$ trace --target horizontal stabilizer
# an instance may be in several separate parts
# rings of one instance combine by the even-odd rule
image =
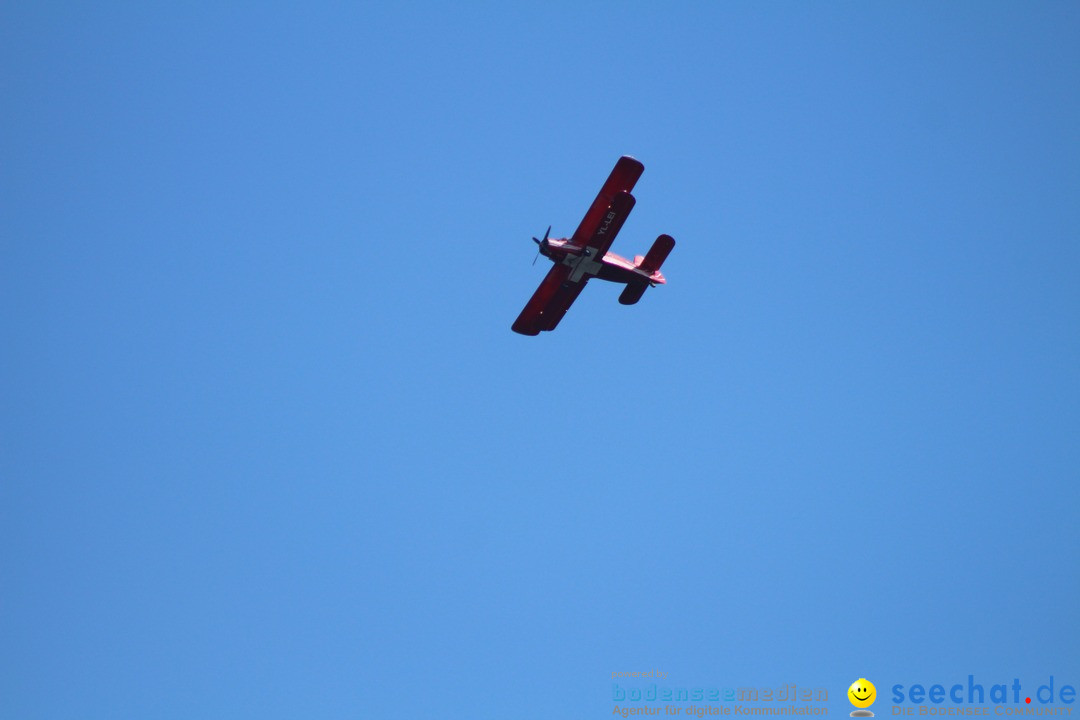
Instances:
[[[626,305],[631,305],[637,303],[641,298],[650,284],[646,282],[633,282],[628,284],[619,297],[619,303]]]
[[[642,261],[638,265],[640,269],[650,274],[657,272],[675,245],[674,239],[670,235],[662,234],[656,240]]]

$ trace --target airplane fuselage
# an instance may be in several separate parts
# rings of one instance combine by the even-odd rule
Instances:
[[[604,280],[626,284],[633,282],[647,281],[652,285],[665,284],[666,280],[659,270],[650,274],[638,267],[636,263],[609,251],[600,259],[594,258],[587,249],[573,244],[567,239],[548,239],[546,246],[540,246],[540,252],[557,264],[562,264],[571,268],[569,281],[573,282],[594,277]]]

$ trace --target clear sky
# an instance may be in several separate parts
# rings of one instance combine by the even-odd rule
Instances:
[[[878,684],[877,716],[891,715],[890,687],[956,682],[1080,685],[1080,9],[1075,2],[462,3],[21,3],[0,7],[0,717],[13,718],[612,718],[615,672],[662,670],[672,686],[828,687],[830,716],[847,717],[846,687],[861,676]],[[547,270],[529,236],[570,234],[621,154],[644,162],[635,208],[612,250],[633,257],[665,231],[678,241],[664,269],[670,283],[624,308],[615,285],[593,282],[554,333],[522,338],[509,327]]]

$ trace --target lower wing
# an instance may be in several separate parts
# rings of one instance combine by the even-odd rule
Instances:
[[[558,264],[551,268],[512,326],[512,331],[527,335],[537,335],[542,331],[549,331],[554,329],[585,286],[587,278],[572,283],[568,281],[571,270],[569,266]]]

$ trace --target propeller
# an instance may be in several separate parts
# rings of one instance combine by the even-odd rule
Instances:
[[[535,237],[532,238],[533,241],[538,244],[538,251],[536,256],[535,256],[532,264],[535,265],[535,263],[540,254],[541,250],[546,247],[548,247],[548,241],[550,233],[551,227],[550,225],[545,234],[543,240],[538,239]]]

